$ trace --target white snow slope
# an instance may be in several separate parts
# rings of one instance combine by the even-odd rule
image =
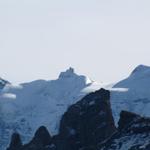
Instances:
[[[46,126],[49,130],[52,135],[58,134],[59,127],[59,123],[62,116],[69,106],[77,101],[83,97],[86,93],[81,91],[85,88],[93,84],[94,83],[84,76],[80,76],[74,73],[74,70],[71,68],[66,71],[67,72],[62,72],[57,80],[46,81],[44,80],[39,80],[28,83],[22,84],[18,86],[7,85],[0,93],[0,150],[4,150],[8,144],[11,136],[14,131],[20,132],[22,138],[25,143],[29,141],[33,136],[34,132],[42,125]]]
[[[111,103],[113,114],[116,124],[117,124],[121,110],[125,110],[139,114],[139,115],[148,116],[150,117],[150,67],[142,65],[139,66],[135,68],[135,69],[128,78],[122,81],[121,81],[113,86],[111,94]],[[119,90],[114,90],[116,89],[121,89]]]

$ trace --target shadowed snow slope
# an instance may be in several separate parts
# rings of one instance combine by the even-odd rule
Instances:
[[[20,133],[24,142],[29,141],[31,137],[33,137],[34,132],[41,126],[46,126],[50,131],[52,135],[57,134],[59,127],[59,123],[62,116],[69,106],[73,104],[80,99],[86,94],[82,92],[83,89],[91,85],[93,83],[86,77],[77,75],[71,67],[66,72],[62,72],[57,80],[53,80],[49,81],[41,80],[34,81],[30,83],[26,83],[16,86],[9,85],[4,88],[0,94],[0,149],[3,150],[9,142],[11,134],[15,131]]]
[[[128,78],[120,82],[113,86],[114,89],[127,89],[125,90],[113,90],[111,93],[111,102],[112,106],[113,114],[115,118],[116,124],[119,118],[119,112],[120,114],[121,110],[125,110],[139,114],[145,116],[150,116],[150,67],[142,65],[139,66],[135,68],[135,69]]]

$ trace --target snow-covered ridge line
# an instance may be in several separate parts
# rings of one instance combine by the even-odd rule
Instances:
[[[116,124],[117,124],[121,110],[126,110],[130,112],[132,112],[145,116],[150,116],[150,67],[142,65],[140,65],[136,67],[129,77],[119,82],[112,87],[115,89],[117,88],[122,89],[128,89],[124,92],[120,91],[111,91],[111,103]]]
[[[0,138],[1,136],[0,145],[0,149],[5,149],[8,143],[9,143],[10,137],[14,131],[18,131],[21,135],[24,142],[28,142],[31,138],[36,130],[43,125],[47,127],[53,136],[58,133],[60,119],[69,106],[75,103],[88,93],[99,89],[102,87],[111,91],[111,105],[116,124],[117,124],[121,110],[125,110],[139,114],[145,116],[150,116],[150,67],[141,65],[134,70],[128,78],[117,83],[113,85],[101,84],[94,82],[87,77],[82,75],[77,75],[72,67],[64,72],[60,73],[59,78],[55,80],[45,81],[47,80],[37,80],[32,82],[20,84],[19,86],[15,86],[11,84],[6,84],[0,92]]]
[[[88,77],[81,75],[76,74],[73,68],[70,68],[64,72],[61,72],[58,79],[49,81],[43,80],[37,80],[32,82],[20,84],[19,86],[13,86],[12,84],[6,85],[3,89],[0,94],[0,138],[1,136],[0,145],[0,149],[4,149],[8,145],[10,138],[11,134],[15,131],[17,131],[21,134],[22,138],[25,143],[29,141],[33,135],[36,130],[42,125],[47,127],[53,136],[58,133],[60,119],[69,106],[73,104],[82,98],[86,93],[83,89],[94,84]]]

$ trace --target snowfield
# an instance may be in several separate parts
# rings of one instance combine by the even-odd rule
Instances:
[[[36,130],[42,125],[46,126],[49,130],[49,132],[53,135],[57,134],[59,129],[59,123],[62,116],[69,106],[73,104],[82,98],[86,93],[81,91],[87,87],[92,85],[93,83],[89,78],[75,74],[73,69],[71,68],[66,71],[67,72],[62,72],[57,80],[46,81],[44,80],[39,80],[28,83],[21,84],[18,86],[14,86],[10,84],[6,85],[4,89],[0,92],[0,138],[1,136],[0,145],[0,149],[4,149],[8,143],[13,132],[16,131],[20,133],[24,142],[25,143],[29,141],[33,136]]]
[[[111,103],[113,114],[116,124],[117,124],[121,110],[127,110],[127,111],[136,113],[143,116],[150,116],[150,67],[142,65],[139,66],[135,68],[135,69],[127,79],[121,81],[114,85],[111,91]],[[125,89],[123,90],[113,90],[115,89]]]

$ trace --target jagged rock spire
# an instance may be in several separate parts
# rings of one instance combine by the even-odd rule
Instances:
[[[14,133],[11,138],[11,142],[9,148],[6,150],[20,150],[18,149],[22,146],[22,142],[19,134],[18,133]]]

